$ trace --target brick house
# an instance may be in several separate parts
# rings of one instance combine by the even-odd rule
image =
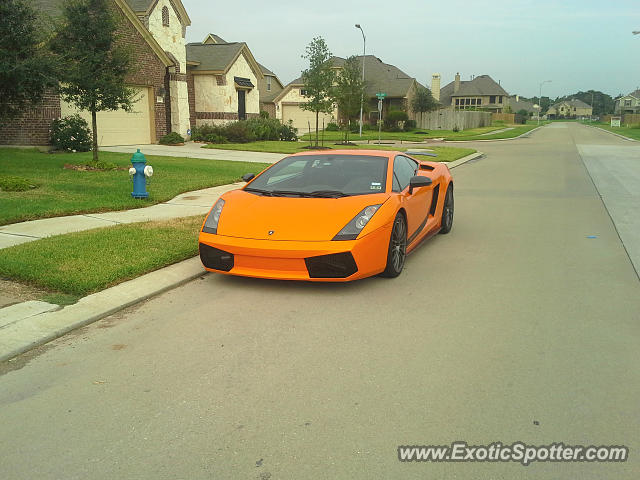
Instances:
[[[569,99],[571,100],[562,101],[550,106],[547,112],[547,117],[551,119],[558,118],[571,118],[590,117],[592,114],[592,107],[586,103],[578,99]]]
[[[433,91],[434,98],[438,99],[444,108],[448,108],[459,110],[477,109],[497,113],[502,113],[504,108],[509,104],[509,94],[503,89],[499,83],[494,81],[489,75],[481,75],[472,77],[470,81],[461,81],[459,72],[455,77],[454,81],[448,84],[438,91]],[[438,87],[439,85],[439,74],[438,77]]]
[[[98,112],[99,145],[154,143],[171,130],[185,135],[190,125],[186,77],[186,55],[184,51],[184,37],[190,20],[180,0],[110,0],[114,13],[120,21],[119,30],[120,39],[134,50],[134,62],[138,69],[127,78],[127,84],[137,91],[136,102],[132,111]],[[61,100],[54,90],[46,93],[41,103],[27,110],[21,116],[10,123],[0,127],[0,144],[11,145],[47,145],[49,141],[49,131],[52,120],[78,111],[72,106]],[[62,0],[34,0],[38,12],[55,17],[60,14]],[[86,118],[90,117],[88,112],[78,112]]]

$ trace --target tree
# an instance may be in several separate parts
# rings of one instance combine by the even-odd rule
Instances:
[[[15,117],[29,105],[37,104],[47,88],[55,86],[54,64],[52,56],[43,46],[44,37],[40,32],[44,31],[38,24],[36,14],[30,5],[24,0],[0,0],[0,123]]]
[[[423,114],[434,110],[437,108],[438,104],[432,95],[431,91],[425,87],[419,86],[414,97],[412,98],[410,108],[415,113],[420,113],[421,117],[421,125],[423,120]]]
[[[319,136],[318,131],[319,113],[331,113],[334,108],[334,101],[332,93],[335,76],[330,59],[331,59],[331,53],[328,48],[325,41],[322,37],[314,37],[305,50],[305,54],[301,57],[309,60],[309,68],[302,72],[302,76],[304,95],[309,101],[300,105],[303,110],[311,111],[315,113],[316,121],[316,147],[318,143]]]
[[[351,121],[359,117],[361,102],[364,94],[365,84],[362,79],[362,73],[359,60],[355,55],[347,58],[343,67],[337,76],[333,93],[336,105],[343,122],[343,127],[345,132],[344,143],[348,143],[348,137]],[[363,103],[363,107],[369,106]]]
[[[62,20],[56,31],[51,43],[51,49],[59,59],[59,64],[63,66],[59,75],[61,80],[60,93],[63,99],[74,104],[79,108],[91,112],[93,137],[93,162],[98,162],[97,127],[96,114],[100,111],[112,111],[120,109],[131,111],[134,101],[135,91],[125,85],[125,79],[133,70],[133,58],[131,50],[118,42],[118,22],[107,0],[66,0],[63,7]]]

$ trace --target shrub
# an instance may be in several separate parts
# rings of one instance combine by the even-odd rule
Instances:
[[[238,121],[232,122],[224,126],[223,133],[224,137],[231,143],[247,143],[255,140],[255,136],[253,134],[249,129],[246,121]]]
[[[13,192],[20,192],[35,188],[38,186],[25,178],[14,176],[0,175],[0,191]]]
[[[278,119],[262,118],[253,118],[245,121],[245,123],[247,128],[255,140],[279,140],[282,123]]]
[[[167,145],[172,145],[184,143],[184,139],[179,133],[175,132],[172,132],[164,136],[159,140],[160,144]]]
[[[417,124],[416,120],[409,119],[404,122],[404,125],[403,130],[406,131],[410,131],[417,128]]]
[[[408,117],[407,113],[401,110],[390,110],[384,118],[383,128],[387,131],[400,131],[398,124],[400,122],[408,121]]]
[[[452,130],[454,132],[459,132],[460,130],[458,126],[456,125],[455,125]]]
[[[76,114],[72,116],[68,116],[61,119],[57,119],[52,122],[50,141],[53,146],[58,150],[86,152],[91,150],[92,146],[92,136],[87,123],[83,118]]]
[[[326,125],[325,130],[328,131],[339,131],[339,127],[337,123],[333,122],[330,122]]]
[[[224,136],[224,127],[217,125],[206,124],[201,126],[192,128],[192,134],[191,139],[194,141],[207,141],[207,137],[213,134],[225,137]]]
[[[298,129],[293,126],[292,120],[289,120],[287,124],[282,124],[280,130],[280,141],[297,141],[298,139],[297,132],[298,134]]]
[[[206,143],[216,144],[222,144],[227,143],[227,141],[225,137],[221,135],[214,133],[210,133],[212,134],[208,134],[205,138]]]
[[[260,118],[267,119],[270,117],[269,112],[262,110],[259,113]]]

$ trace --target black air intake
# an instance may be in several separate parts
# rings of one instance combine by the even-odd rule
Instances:
[[[210,246],[202,243],[199,243],[199,252],[201,260],[204,266],[208,268],[228,272],[234,267],[234,256],[230,253]]]
[[[332,254],[320,256],[305,258],[305,262],[310,278],[345,278],[357,272],[358,270],[355,260],[350,252],[344,252],[342,253]]]

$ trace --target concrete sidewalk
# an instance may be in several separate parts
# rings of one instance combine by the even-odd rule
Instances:
[[[223,160],[266,163],[274,163],[288,155],[281,153],[272,153],[202,148],[204,144],[192,142],[188,142],[183,146],[143,145],[100,147],[101,151],[124,153],[134,153],[139,149],[144,155],[151,155],[194,158],[214,160]]]
[[[220,195],[230,190],[240,188],[245,183],[234,183],[181,194],[166,202],[143,208],[110,212],[56,217],[5,225],[0,227],[0,249],[56,235],[127,223],[131,223],[191,216],[206,214]]]

